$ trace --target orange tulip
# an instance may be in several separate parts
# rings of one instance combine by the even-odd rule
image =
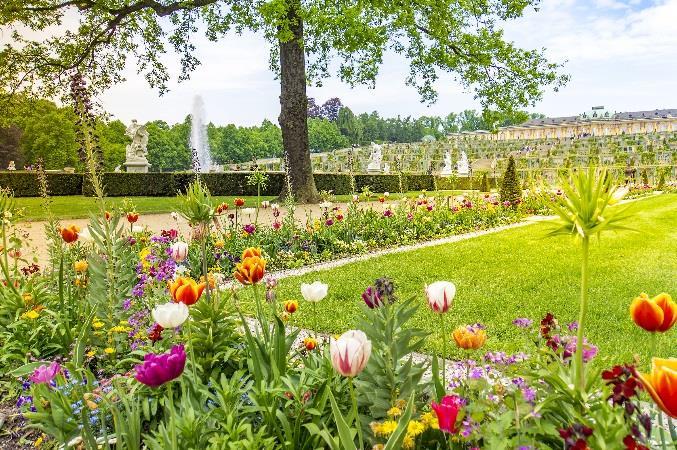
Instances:
[[[236,198],[234,201],[235,206],[237,207],[241,207],[245,204],[245,200],[241,198]]]
[[[250,247],[246,249],[245,249],[242,255],[241,260],[243,261],[247,258],[256,256],[260,258],[262,256],[262,252],[260,248],[256,247]]]
[[[311,351],[315,349],[317,346],[317,340],[311,337],[306,337],[303,341],[304,347],[305,347],[307,351]]]
[[[175,302],[183,303],[188,306],[195,304],[199,299],[206,287],[206,283],[204,282],[198,283],[190,277],[178,277],[175,281],[169,283],[169,287],[170,293]]]
[[[640,296],[634,299],[630,306],[630,314],[633,321],[640,327],[649,332],[666,332],[674,325],[677,320],[677,303],[674,302],[669,295],[664,293],[650,299],[646,293],[642,293]]]
[[[651,396],[659,408],[672,418],[677,420],[677,358],[661,359],[663,358],[652,358],[652,369],[651,373],[647,374],[638,373],[639,379],[646,390]]]
[[[138,213],[132,212],[128,212],[126,217],[127,217],[128,222],[132,224],[138,221],[139,215]]]
[[[249,284],[256,284],[264,277],[266,261],[257,256],[246,257],[241,263],[236,264],[236,270],[234,273],[234,277],[241,283],[246,285]]]
[[[466,350],[473,349],[478,349],[482,347],[486,341],[487,337],[486,333],[483,327],[475,325],[463,325],[455,329],[452,335],[458,347]]]
[[[62,228],[60,231],[62,238],[67,244],[74,242],[78,239],[78,234],[80,230],[76,225],[71,225],[66,228]]]

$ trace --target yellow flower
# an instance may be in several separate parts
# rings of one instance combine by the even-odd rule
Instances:
[[[402,445],[404,449],[413,449],[415,446],[415,441],[413,437],[406,434],[403,440]]]
[[[113,327],[108,331],[111,333],[125,333],[130,331],[132,329],[129,327],[124,326],[120,325],[118,325]]]
[[[151,254],[151,250],[147,247],[144,247],[139,253],[139,260],[141,261],[142,265],[143,268],[146,269],[150,267],[150,263],[147,259],[147,256]]]
[[[370,425],[374,434],[378,436],[386,437],[392,434],[396,429],[398,425],[397,421],[388,420],[381,423],[375,422]]]
[[[387,412],[387,415],[390,417],[398,417],[402,415],[402,410],[396,406],[392,406]]]
[[[44,434],[42,435],[36,439],[33,445],[36,448],[40,448],[43,443],[45,434],[44,436]]]
[[[438,420],[435,414],[431,411],[424,413],[421,417],[421,421],[424,426],[428,428],[435,429],[439,429],[439,425]]]
[[[86,260],[77,260],[79,261],[75,261],[73,265],[76,272],[83,273],[87,271],[88,269],[88,264]]]
[[[422,422],[414,420],[412,420],[408,423],[407,430],[407,435],[409,435],[413,437],[415,437],[421,434],[425,431],[426,427]]]
[[[97,319],[96,318],[92,324],[92,327],[95,329],[99,329],[103,327],[104,327],[104,323],[101,321]]]
[[[219,240],[213,243],[215,248],[221,249],[225,246],[225,242],[223,240]]]
[[[22,294],[22,298],[24,302],[25,305],[29,305],[32,304],[33,300],[33,296],[30,292],[26,292]]]
[[[86,355],[91,358],[91,357],[95,356],[96,352],[96,350],[90,350]]]
[[[27,319],[34,320],[38,318],[39,317],[39,313],[35,310],[33,309],[29,311],[22,314],[21,317],[23,319]]]
[[[104,352],[109,355],[113,354],[117,351],[115,349],[111,347],[108,347],[104,349]]]

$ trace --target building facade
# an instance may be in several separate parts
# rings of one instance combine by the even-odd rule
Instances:
[[[501,127],[494,133],[481,130],[470,132],[454,133],[448,137],[453,138],[461,138],[470,137],[491,140],[497,140],[566,139],[595,136],[607,136],[658,133],[669,133],[677,130],[677,109],[659,109],[647,111],[625,112],[619,113],[611,112],[602,106],[597,106],[577,116],[537,119],[533,119],[516,126]]]

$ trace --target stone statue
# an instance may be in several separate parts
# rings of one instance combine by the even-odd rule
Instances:
[[[465,151],[461,151],[461,158],[457,163],[457,174],[462,177],[464,176],[468,176],[469,174],[469,164],[467,155]]]
[[[440,176],[447,177],[451,176],[453,171],[450,151],[446,151],[444,155],[444,165],[440,173]]]
[[[371,141],[371,150],[369,162],[367,169],[368,172],[372,173],[376,173],[381,172],[382,153],[381,146]]]
[[[136,172],[147,173],[150,165],[147,159],[147,147],[149,134],[145,125],[141,125],[134,119],[127,129],[125,134],[133,140],[126,148],[126,160],[124,164],[128,172]]]

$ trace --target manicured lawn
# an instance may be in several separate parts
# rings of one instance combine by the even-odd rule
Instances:
[[[423,291],[424,284],[439,280],[453,281],[457,287],[457,294],[452,308],[447,315],[448,327],[479,322],[487,325],[489,337],[485,350],[528,351],[532,349],[527,337],[510,322],[517,317],[530,317],[536,323],[547,312],[553,312],[563,325],[577,319],[579,291],[579,250],[568,237],[545,238],[547,224],[540,223],[460,242],[377,258],[330,270],[282,280],[280,284],[280,299],[301,298],[299,287],[301,283],[319,280],[330,284],[329,296],[318,305],[317,325],[321,331],[340,333],[355,326],[354,318],[360,311],[362,290],[377,278],[387,275],[395,281],[401,298],[416,296],[421,306],[411,323],[434,333],[429,341],[429,350],[440,351],[439,318],[428,310]],[[650,353],[650,336],[635,326],[628,316],[629,302],[642,291],[653,296],[663,291],[677,296],[677,195],[668,194],[637,201],[630,205],[635,216],[628,224],[639,232],[627,231],[605,235],[591,246],[591,299],[586,336],[600,348],[600,355],[616,361],[631,361],[635,354],[640,355],[644,366]],[[310,328],[315,322],[310,305],[301,301],[301,308],[293,317],[294,324]],[[662,356],[676,356],[677,340],[674,329],[669,335],[661,336]],[[453,347],[450,356],[461,357],[461,352]]]
[[[88,217],[90,211],[95,208],[95,199],[91,197],[77,196],[60,196],[51,198],[51,207],[55,216],[62,219],[79,218]],[[143,214],[166,213],[177,210],[179,199],[175,197],[129,197],[128,199],[135,207],[138,212]],[[22,197],[16,199],[17,207],[24,207],[24,219],[29,220],[43,220],[47,218],[42,206],[42,199],[38,197]],[[109,209],[121,207],[125,199],[124,197],[111,197],[106,199],[106,204]],[[232,205],[235,196],[214,197],[215,203],[226,202]],[[257,197],[243,197],[246,201],[247,206],[255,206]],[[351,196],[347,195],[336,196],[336,201],[346,202],[351,200]],[[438,191],[436,195],[452,195],[462,191]],[[414,191],[405,194],[409,197],[419,196],[420,191]],[[270,196],[264,196],[261,200],[273,201],[276,197]],[[400,194],[391,194],[390,200],[399,198]]]

